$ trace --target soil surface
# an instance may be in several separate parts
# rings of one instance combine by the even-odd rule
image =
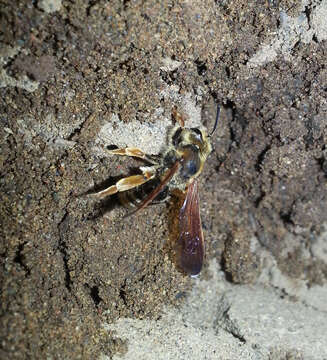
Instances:
[[[160,204],[149,207],[136,217],[121,218],[126,213],[115,197],[99,202],[89,195],[132,173],[145,162],[136,159],[109,156],[102,149],[107,145],[98,134],[114,120],[124,139],[124,129],[131,123],[155,129],[163,118],[170,122],[173,105],[180,109],[187,100],[202,113],[202,122],[211,129],[218,103],[221,107],[220,123],[212,141],[214,151],[208,160],[200,179],[201,213],[206,244],[206,262],[201,277],[208,278],[207,263],[215,258],[222,268],[228,281],[242,284],[256,282],[266,264],[253,245],[253,238],[276,260],[279,270],[290,278],[305,281],[308,286],[327,284],[327,263],[312,250],[327,223],[327,154],[325,145],[327,138],[327,51],[324,33],[319,32],[318,1],[305,2],[295,7],[293,1],[172,1],[17,1],[2,0],[0,6],[0,145],[1,227],[0,262],[1,296],[0,359],[95,359],[102,354],[109,356],[127,351],[128,344],[103,328],[103,322],[112,323],[120,318],[160,319],[163,306],[182,304],[192,285],[191,280],[176,268],[170,239],[175,210],[172,204]],[[153,142],[166,142],[166,135],[159,136]],[[185,108],[186,118],[194,115]],[[141,149],[145,140],[139,139]]]

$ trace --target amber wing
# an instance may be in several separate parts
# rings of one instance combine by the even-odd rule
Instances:
[[[179,231],[180,231],[178,243],[179,251],[179,259],[181,268],[187,273],[191,275],[196,275],[200,273],[202,267],[204,255],[204,241],[201,223],[199,203],[198,184],[195,179],[188,187],[186,196],[182,207],[179,214]]]

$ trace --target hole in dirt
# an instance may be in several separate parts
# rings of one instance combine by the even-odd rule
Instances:
[[[196,60],[195,63],[197,67],[197,71],[200,76],[206,75],[205,74],[207,70],[207,67],[205,63],[206,62],[199,61],[201,60]]]
[[[25,271],[28,276],[30,274],[30,270],[26,265],[24,261],[25,261],[25,257],[22,253],[23,249],[24,249],[25,243],[19,245],[14,257],[13,261],[21,266]]]
[[[290,211],[286,213],[280,213],[279,216],[280,214],[280,219],[282,220],[284,224],[294,225],[294,224],[291,217],[292,215],[292,211]]]
[[[88,283],[84,284],[84,285],[92,299],[95,305],[98,306],[100,302],[104,301],[103,300],[99,295],[99,287],[94,285],[94,286],[91,287]]]
[[[101,297],[99,295],[99,288],[97,286],[93,286],[90,290],[90,293],[91,297],[93,300],[96,306],[102,301],[103,301]]]
[[[119,295],[123,302],[126,307],[127,305],[126,292],[125,288],[125,284],[120,288]]]

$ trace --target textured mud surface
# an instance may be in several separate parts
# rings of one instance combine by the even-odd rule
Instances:
[[[182,303],[191,286],[191,281],[176,269],[169,244],[171,208],[163,204],[146,209],[141,216],[120,220],[125,211],[112,200],[97,203],[85,194],[105,187],[143,163],[135,160],[109,157],[102,150],[100,131],[115,118],[123,137],[125,124],[135,122],[155,129],[162,119],[170,119],[171,108],[189,99],[202,113],[203,122],[211,127],[217,103],[222,105],[221,121],[213,143],[215,150],[208,161],[201,179],[201,212],[207,247],[207,259],[217,259],[229,280],[236,283],[255,283],[266,266],[262,256],[262,248],[275,259],[279,270],[292,279],[301,279],[308,287],[326,284],[327,271],[325,243],[316,243],[327,224],[326,152],[327,114],[326,29],[320,32],[318,10],[325,15],[325,2],[313,1],[294,7],[290,1],[236,1],[167,2],[149,1],[43,1],[1,1],[0,18],[0,116],[1,150],[0,154],[1,218],[1,296],[0,357],[13,359],[76,358],[88,359],[126,351],[127,345],[102,327],[103,322],[112,322],[120,318],[160,319],[162,305]],[[280,289],[286,297],[289,291]]]

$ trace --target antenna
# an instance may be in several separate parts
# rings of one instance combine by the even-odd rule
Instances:
[[[220,116],[220,110],[221,108],[219,104],[217,106],[217,110],[215,122],[213,129],[209,135],[210,138],[214,133],[217,128],[218,123]]]

